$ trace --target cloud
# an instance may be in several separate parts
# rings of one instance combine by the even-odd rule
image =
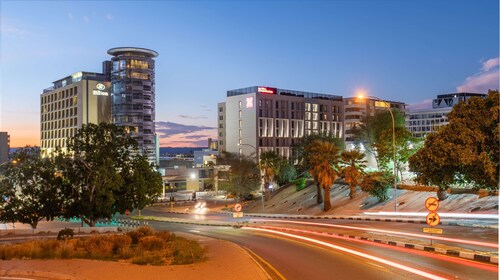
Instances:
[[[421,101],[421,102],[409,104],[407,107],[407,109],[412,110],[410,111],[417,110],[428,109],[432,108],[432,99],[428,99]]]
[[[90,18],[87,16],[83,16],[83,19],[85,23],[89,23],[90,22]]]
[[[113,16],[109,13],[108,12],[105,16],[106,19],[108,20],[112,20],[113,18]]]
[[[180,115],[176,116],[180,118],[193,119],[207,119],[207,117],[205,116],[193,116],[181,114]]]
[[[160,138],[160,146],[181,147],[201,147],[207,146],[207,139],[210,138],[216,139],[217,131],[216,127],[210,127],[194,125],[188,125],[170,122],[163,122],[161,121],[156,123],[156,131]]]
[[[0,26],[0,33],[6,35],[11,35],[22,36],[27,34],[29,33],[25,30],[3,23]]]
[[[457,87],[457,92],[465,92],[486,93],[490,89],[498,89],[500,80],[499,61],[499,57],[495,58],[489,59],[482,63],[481,70],[477,73],[473,75],[466,78],[463,84]]]
[[[71,22],[74,18],[73,14],[70,12],[69,12],[67,16],[68,16],[69,20],[71,20]]]

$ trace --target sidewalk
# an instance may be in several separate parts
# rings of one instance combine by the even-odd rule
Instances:
[[[75,259],[69,260],[20,260],[0,261],[0,276],[9,277],[32,277],[44,279],[93,280],[126,279],[146,279],[150,280],[171,279],[231,279],[250,280],[271,279],[268,275],[250,255],[240,247],[230,242],[190,234],[176,233],[185,237],[196,240],[207,248],[207,260],[198,264],[169,266],[143,266],[120,262]]]

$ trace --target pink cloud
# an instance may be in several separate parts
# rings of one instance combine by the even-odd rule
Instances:
[[[428,99],[421,101],[421,102],[409,104],[406,108],[413,111],[414,110],[428,109],[432,108],[432,99]]]
[[[482,63],[481,70],[477,73],[473,75],[466,78],[463,84],[457,87],[457,92],[467,92],[486,93],[490,89],[499,89],[500,77],[499,67],[500,61],[498,57],[496,58],[488,59]]]

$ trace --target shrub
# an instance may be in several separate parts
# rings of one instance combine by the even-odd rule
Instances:
[[[130,252],[130,250],[129,250],[132,240],[128,235],[113,235],[113,248],[112,250],[114,254],[117,254],[121,256],[129,256]]]
[[[142,226],[144,227],[140,227],[133,231],[127,233],[127,235],[131,238],[132,242],[132,244],[138,244],[140,238],[141,239],[143,237],[152,235],[156,232],[151,228],[146,226]]]
[[[59,231],[57,238],[57,240],[73,238],[74,234],[74,233],[73,229],[67,228],[64,229]]]
[[[163,240],[158,237],[154,236],[145,236],[139,240],[139,248],[140,248],[146,251],[159,251],[163,249],[165,244]]]
[[[114,241],[112,236],[100,235],[96,236],[92,236],[85,241],[84,246],[87,252],[87,256],[98,259],[104,259],[112,257],[113,251]]]
[[[148,252],[135,257],[130,261],[134,264],[143,265],[166,265],[167,263],[165,257],[165,256],[162,252],[158,251],[153,251],[155,252]]]
[[[306,186],[306,178],[301,177],[303,178],[298,178],[293,181],[293,182],[296,186],[296,190],[299,191],[303,190]]]
[[[170,241],[172,237],[171,233],[168,231],[159,231],[161,232],[157,232],[156,231],[155,236],[166,242]]]
[[[173,259],[172,264],[178,265],[181,264],[189,264],[199,262],[205,259],[205,250],[200,244],[195,241],[186,239],[181,237],[175,237],[175,241],[173,245]]]
[[[387,200],[387,191],[391,186],[394,178],[392,174],[386,171],[375,172],[367,173],[361,183],[360,186],[363,191],[368,192],[372,196],[377,197],[380,202]]]

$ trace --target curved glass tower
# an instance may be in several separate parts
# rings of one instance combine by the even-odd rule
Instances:
[[[112,102],[112,122],[117,125],[125,127],[126,131],[130,133],[132,137],[136,139],[139,145],[139,149],[143,155],[147,155],[149,162],[156,162],[155,113],[155,63],[154,58],[158,56],[157,52],[149,49],[129,47],[110,48],[107,53],[113,56],[107,70],[111,82]]]

